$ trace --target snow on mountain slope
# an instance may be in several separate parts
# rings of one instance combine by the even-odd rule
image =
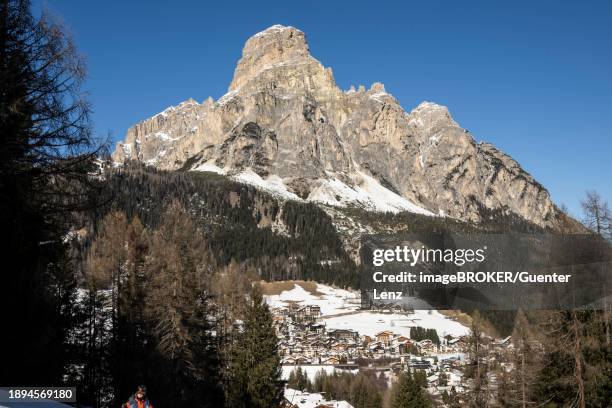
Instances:
[[[406,211],[431,216],[435,215],[432,212],[413,203],[383,186],[374,178],[360,171],[359,171],[350,178],[356,181],[352,187],[334,177],[327,179],[320,178],[314,183],[314,187],[306,199],[308,201],[337,207],[356,206],[372,211],[396,213]],[[299,201],[304,201],[288,188],[283,179],[276,175],[271,175],[263,178],[251,169],[247,168],[236,174],[229,177],[234,180],[254,186],[280,198]],[[221,174],[227,174],[226,170],[219,167],[210,161],[202,164],[192,169],[192,171],[206,171]]]
[[[406,211],[425,215],[434,216],[432,212],[417,205],[381,185],[376,179],[360,171],[351,177],[355,182],[353,187],[352,187],[336,178],[326,179],[319,179],[314,188],[308,196],[308,201],[316,202],[329,205],[342,207],[351,206],[351,205],[361,207],[367,210],[381,212],[391,212],[395,213]]]
[[[405,211],[433,216],[433,213],[413,203],[383,186],[375,179],[359,171],[359,174],[363,180],[362,184],[357,186],[355,190],[363,194],[367,197],[369,202],[373,203],[377,210],[394,212]]]
[[[286,199],[295,200],[300,200],[300,198],[295,194],[289,191],[280,177],[273,175],[268,176],[265,180],[251,169],[246,169],[231,178],[235,180],[247,184],[252,185],[263,190]]]
[[[209,161],[201,164],[194,168],[193,171],[210,172],[223,175],[227,173],[222,169],[214,164],[213,161]]]

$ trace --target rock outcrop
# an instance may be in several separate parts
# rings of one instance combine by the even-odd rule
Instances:
[[[342,91],[336,86],[331,69],[323,67],[310,53],[304,34],[296,28],[277,25],[253,36],[246,43],[227,94],[215,102],[210,98],[200,104],[190,99],[132,127],[113,155],[113,160],[119,164],[128,160],[137,160],[164,169],[209,170],[236,176],[251,175],[242,179],[295,199],[303,199],[333,205],[360,205],[374,210],[393,211],[405,210],[479,221],[484,207],[512,212],[535,224],[554,228],[559,221],[559,211],[552,202],[548,192],[513,160],[490,144],[476,143],[472,135],[454,121],[446,107],[425,101],[408,114],[382,84],[376,82],[367,90],[363,87]]]

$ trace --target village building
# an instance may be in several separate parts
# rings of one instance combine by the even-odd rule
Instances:
[[[375,335],[376,341],[381,343],[385,345],[389,345],[390,344],[394,334],[390,331],[389,330],[385,330],[380,332]]]
[[[320,306],[316,305],[307,305],[296,309],[293,313],[293,317],[295,321],[300,322],[313,322],[321,317],[321,311]]]
[[[346,401],[325,400],[322,394],[316,393],[311,393],[295,390],[287,387],[284,392],[283,400],[281,404],[281,408],[354,408],[351,404]]]
[[[356,341],[359,339],[359,335],[356,331],[348,329],[333,329],[329,331],[328,330],[328,335],[333,338],[337,340],[346,340],[351,339]]]

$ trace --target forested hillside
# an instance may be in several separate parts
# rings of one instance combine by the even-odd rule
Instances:
[[[164,172],[136,165],[119,170],[111,170],[105,174],[103,200],[104,204],[91,213],[89,219],[82,220],[89,230],[84,244],[85,248],[103,216],[111,211],[122,211],[130,218],[137,216],[147,227],[155,228],[162,220],[165,207],[175,199],[182,205],[202,230],[218,263],[224,265],[233,260],[239,263],[245,263],[254,268],[262,279],[271,280],[294,279],[309,279],[357,288],[359,275],[356,265],[343,250],[342,244],[329,216],[315,204],[291,202],[282,203],[273,197],[254,188],[211,173],[191,172]]]
[[[180,202],[206,235],[216,260],[221,264],[226,264],[233,260],[239,263],[247,263],[258,271],[260,277],[267,280],[310,279],[345,287],[359,288],[359,267],[356,262],[356,252],[349,253],[345,241],[360,239],[359,229],[380,233],[389,232],[500,232],[510,229],[523,232],[542,232],[543,230],[510,212],[496,211],[480,208],[484,223],[475,224],[444,217],[433,217],[412,213],[374,213],[356,208],[332,209],[328,212],[313,203],[281,200],[274,196],[250,186],[213,173],[205,172],[175,172],[163,171],[135,163],[119,168],[109,168],[104,173],[100,200],[102,204],[90,212],[88,217],[83,220],[87,237],[81,245],[87,246],[103,216],[110,211],[122,211],[130,218],[137,216],[146,226],[154,228],[160,223],[165,207],[174,200]]]
[[[119,168],[106,168],[101,179],[100,205],[81,220],[83,229],[79,239],[73,240],[76,259],[84,260],[91,244],[99,234],[100,224],[106,215],[112,212],[122,212],[127,219],[138,218],[145,228],[153,230],[163,223],[167,207],[175,202],[185,209],[204,237],[215,262],[220,268],[234,262],[253,273],[254,277],[266,280],[286,280],[295,279],[314,280],[343,287],[359,288],[360,267],[346,243],[351,240],[359,240],[359,229],[380,232],[501,232],[510,229],[523,232],[543,232],[540,228],[511,213],[481,209],[485,223],[474,224],[445,217],[432,217],[411,213],[373,213],[356,208],[334,209],[329,212],[311,203],[283,200],[250,186],[213,173],[203,172],[175,172],[163,171],[135,163]],[[483,313],[501,334],[509,334],[513,326],[515,312],[484,311]]]

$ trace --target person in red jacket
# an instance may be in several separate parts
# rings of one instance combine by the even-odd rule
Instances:
[[[150,401],[146,397],[146,387],[143,385],[139,385],[135,393],[130,398],[123,406],[122,408],[154,408]]]

